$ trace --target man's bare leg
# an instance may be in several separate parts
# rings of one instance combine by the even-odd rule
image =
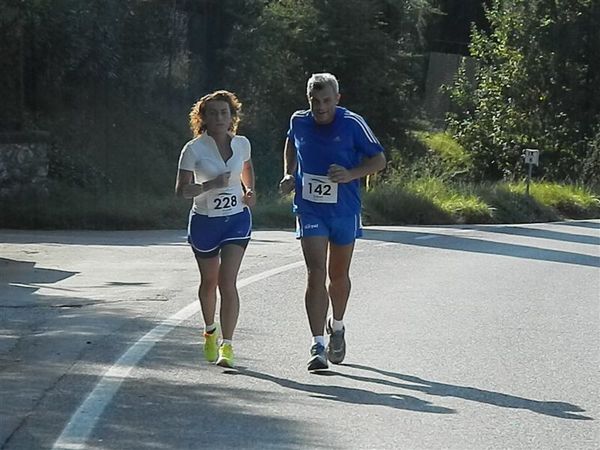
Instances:
[[[330,244],[330,252],[328,270],[330,280],[329,285],[329,294],[332,305],[333,317],[327,327],[327,331],[329,338],[327,349],[327,357],[333,364],[339,364],[343,362],[346,353],[345,334],[345,328],[342,321],[346,310],[351,288],[351,283],[349,275],[349,271],[354,247],[354,243],[348,245],[342,246]]]
[[[349,275],[350,266],[354,247],[354,243],[342,246],[330,244],[328,269],[329,277],[329,283],[328,290],[331,301],[333,313],[333,318],[339,321],[343,319],[346,310],[351,288],[351,281]]]
[[[328,239],[325,237],[307,237],[301,239],[302,247],[307,269],[307,282],[305,296],[305,305],[311,331],[313,336],[322,336],[324,332],[325,322],[328,308],[329,298],[326,286],[327,269],[326,268],[327,259]]]

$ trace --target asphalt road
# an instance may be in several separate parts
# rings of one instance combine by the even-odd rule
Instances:
[[[305,370],[310,340],[303,302],[305,272],[298,243],[290,231],[256,231],[240,273],[241,316],[234,341],[238,370],[225,370],[202,361],[201,318],[196,299],[198,272],[182,231],[90,232],[32,232],[0,230],[0,449],[198,449],[202,448],[299,449],[600,449],[599,343],[600,339],[600,220],[506,226],[422,227],[371,227],[357,246],[352,268],[353,290],[346,322],[348,351],[345,363],[315,375]]]

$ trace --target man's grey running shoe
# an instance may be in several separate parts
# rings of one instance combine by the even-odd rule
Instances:
[[[318,343],[312,345],[310,351],[311,357],[307,364],[309,372],[310,371],[327,369],[328,365],[325,348],[324,346]]]
[[[346,350],[345,339],[344,337],[345,333],[345,327],[338,331],[333,331],[328,320],[326,330],[329,336],[329,340],[327,348],[327,359],[334,364],[338,364],[342,363],[345,357]]]

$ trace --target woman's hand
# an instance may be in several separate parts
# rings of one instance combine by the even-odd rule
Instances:
[[[193,198],[197,196],[210,190],[228,186],[229,184],[230,172],[226,172],[221,174],[215,178],[201,183],[191,183],[181,186],[181,192],[184,198]]]
[[[254,191],[250,189],[247,189],[243,196],[242,201],[245,204],[251,208],[255,206],[256,202],[256,195]]]
[[[190,183],[192,184],[187,184],[183,186],[182,190],[182,194],[184,198],[193,198],[199,195],[203,192],[204,192],[204,188],[202,184],[198,184]]]
[[[230,178],[231,172],[224,172],[213,179],[205,182],[203,184],[205,191],[216,189],[228,186]]]

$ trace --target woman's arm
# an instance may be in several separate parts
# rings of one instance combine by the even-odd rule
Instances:
[[[242,169],[241,176],[241,180],[246,189],[244,195],[243,202],[252,208],[256,202],[255,189],[255,175],[253,167],[252,160],[250,159],[245,161]]]
[[[203,190],[202,185],[194,183],[194,173],[191,171],[179,169],[177,175],[175,187],[175,192],[176,196],[181,197],[188,198],[192,198],[200,194]]]
[[[211,180],[206,181],[202,183],[195,183],[194,173],[191,171],[180,169],[178,171],[175,188],[175,194],[180,197],[187,198],[193,198],[212,189],[227,186],[229,181],[230,172],[226,172]]]

